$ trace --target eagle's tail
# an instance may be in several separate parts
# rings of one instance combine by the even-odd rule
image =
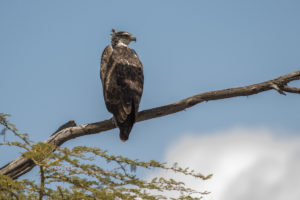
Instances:
[[[129,135],[133,126],[135,122],[135,107],[133,102],[132,106],[132,110],[130,114],[128,116],[126,120],[122,123],[118,124],[119,130],[120,128],[120,133],[119,135],[121,140],[125,142],[127,139],[128,141]]]

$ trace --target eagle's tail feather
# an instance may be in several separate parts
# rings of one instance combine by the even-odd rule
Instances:
[[[133,102],[132,106],[132,110],[131,113],[127,116],[126,120],[122,123],[118,124],[119,130],[120,128],[120,133],[119,135],[121,140],[124,141],[128,140],[129,136],[130,133],[133,126],[135,122],[135,107]]]
[[[119,135],[121,140],[124,141],[124,142],[128,140],[129,136],[131,130],[133,125],[131,126],[125,126],[121,127],[120,125],[120,135]]]

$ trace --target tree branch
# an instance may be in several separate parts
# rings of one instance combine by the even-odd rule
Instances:
[[[247,86],[214,91],[201,93],[184,99],[174,103],[159,107],[141,111],[138,113],[137,122],[148,120],[154,118],[160,117],[178,112],[191,107],[204,101],[209,101],[235,97],[240,96],[248,96],[274,89],[281,94],[290,93],[295,93],[300,94],[300,88],[291,87],[286,84],[295,80],[300,80],[300,71],[296,71],[271,80]],[[111,119],[77,126],[74,121],[70,121],[65,124],[44,142],[58,146],[69,140],[85,135],[94,134],[116,128]],[[34,162],[21,156],[15,160],[4,166],[0,169],[0,173],[9,176],[14,179],[15,179],[28,172],[35,166]]]

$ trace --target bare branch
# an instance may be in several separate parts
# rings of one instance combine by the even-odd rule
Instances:
[[[284,85],[282,89],[287,92],[300,94],[300,88],[291,87],[287,85],[285,85],[285,87]]]
[[[296,71],[271,80],[247,86],[214,91],[202,93],[184,99],[174,103],[159,107],[141,111],[138,113],[137,122],[148,120],[154,118],[160,117],[178,112],[191,107],[204,101],[209,101],[235,97],[240,96],[248,96],[263,92],[274,89],[281,94],[286,94],[283,92],[300,94],[300,88],[291,87],[286,84],[289,82],[300,79],[300,71]],[[76,126],[75,122],[69,121],[71,127],[60,129],[47,139],[45,143],[53,144],[59,146],[69,140],[85,135],[94,134],[116,128],[111,119],[103,121]],[[4,166],[0,169],[0,173],[7,175],[15,179],[31,170],[35,166],[34,162],[21,156],[15,160]]]

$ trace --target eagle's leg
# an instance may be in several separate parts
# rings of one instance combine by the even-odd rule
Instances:
[[[114,116],[111,118],[111,120],[115,127],[118,127],[117,122]]]

